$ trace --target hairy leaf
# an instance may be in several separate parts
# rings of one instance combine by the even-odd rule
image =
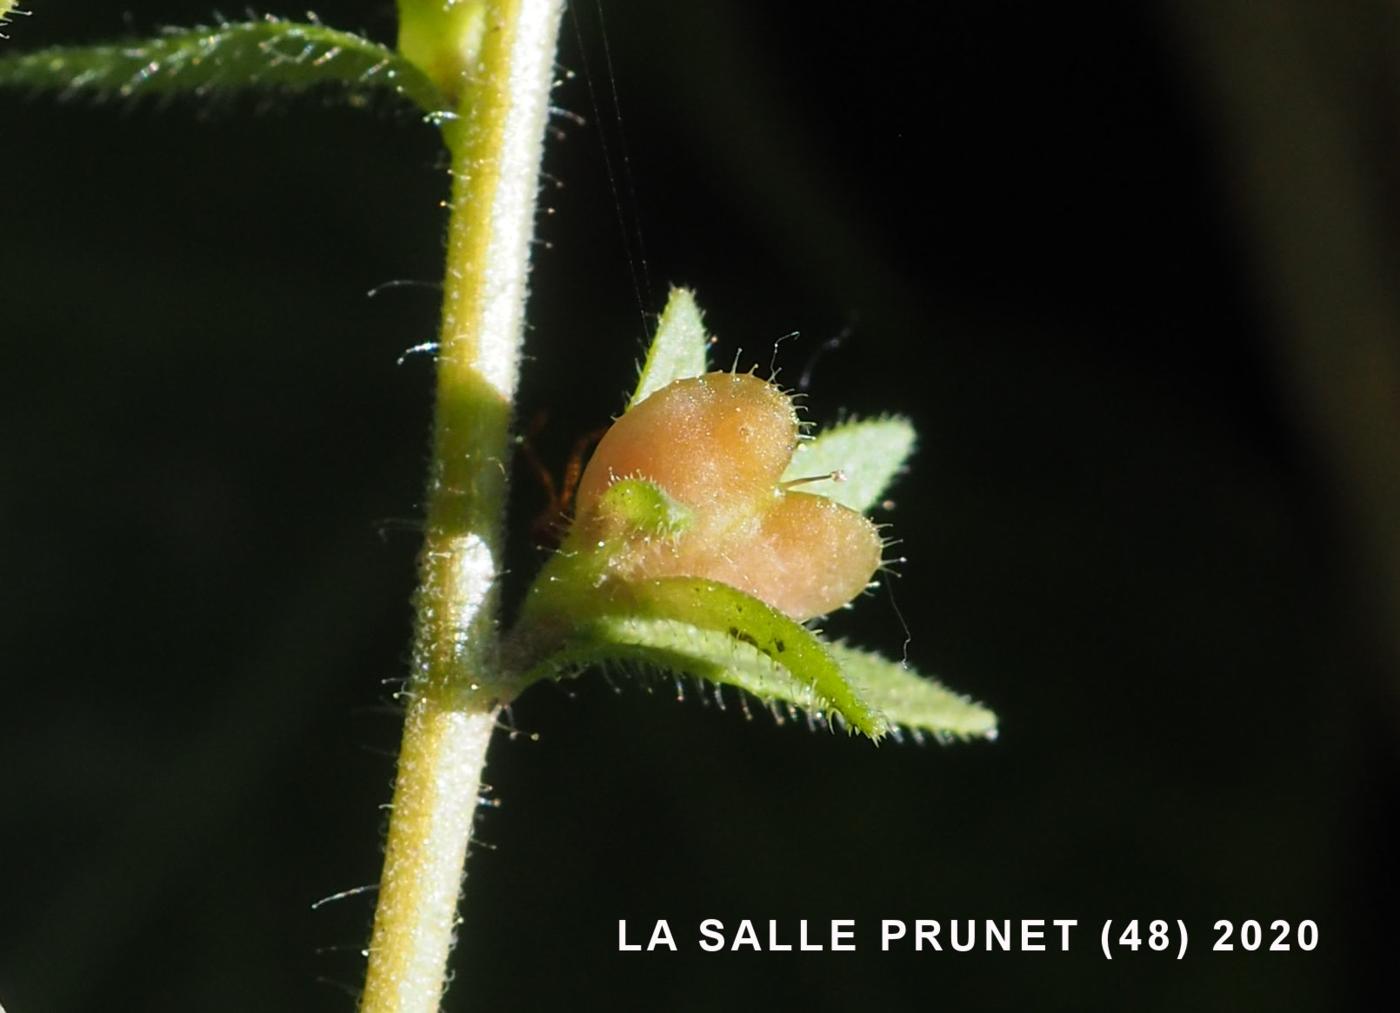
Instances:
[[[682,621],[607,614],[579,629],[564,648],[554,653],[532,676],[541,677],[602,664],[637,664],[738,688],[766,703],[786,703],[812,714],[831,713],[831,706],[810,684],[799,681],[788,670],[755,647],[724,632],[712,631]]]
[[[840,643],[826,645],[844,675],[870,704],[886,715],[891,725],[930,732],[941,738],[996,737],[997,721],[994,713],[969,699],[954,693],[932,679],[925,677],[881,656]]]
[[[848,725],[878,740],[888,729],[884,719],[845,678],[823,642],[815,633],[759,600],[725,584],[699,578],[673,577],[636,581],[611,580],[596,587],[579,586],[565,574],[559,579],[546,582],[541,593],[550,595],[542,611],[555,620],[563,620],[568,632],[527,663],[527,683],[560,667],[554,658],[608,658],[608,630],[642,628],[618,624],[629,620],[681,624],[723,638],[723,649],[693,656],[694,667],[722,668],[737,644],[747,645],[786,671],[793,680],[809,688],[819,710],[838,712]],[[721,642],[697,634],[691,641],[696,649]],[[682,654],[685,645],[673,640],[656,648]],[[667,667],[709,678],[692,666],[672,664]],[[812,708],[805,690],[797,706]]]
[[[722,583],[697,578],[670,577],[627,584],[633,604],[632,613],[651,618],[680,620],[749,644],[788,670],[798,680],[811,686],[818,696],[826,700],[853,727],[877,740],[888,729],[885,721],[847,680],[817,635],[760,600]]]
[[[0,85],[112,99],[181,95],[201,97],[252,89],[299,92],[326,87],[338,88],[357,100],[373,92],[389,91],[411,101],[428,114],[442,114],[446,106],[435,85],[417,67],[392,50],[351,33],[334,30],[316,22],[299,23],[269,18],[243,22],[222,22],[213,26],[169,30],[153,38],[102,45],[52,48],[0,58]]]
[[[698,376],[705,372],[708,342],[701,314],[691,291],[683,288],[672,288],[667,304],[663,312],[640,374],[636,390],[628,405],[628,409],[677,379]]]
[[[728,630],[718,630],[676,618],[608,612],[579,626],[564,645],[530,673],[530,679],[562,674],[601,664],[641,665],[740,689],[768,705],[784,704],[817,716],[848,716],[813,682],[798,677],[784,662],[784,657]],[[940,740],[996,737],[996,717],[990,710],[895,662],[842,643],[820,645],[839,667],[842,679],[857,690],[867,706],[884,719],[879,726],[931,734]]]
[[[783,477],[784,482],[833,475],[837,476],[804,483],[801,490],[828,497],[858,512],[866,512],[875,505],[903,466],[915,443],[915,432],[908,421],[897,416],[877,419],[847,422],[822,432],[813,439],[799,444]]]

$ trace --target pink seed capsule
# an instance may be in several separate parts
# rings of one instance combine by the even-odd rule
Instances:
[[[780,389],[749,374],[715,373],[675,381],[654,393],[617,420],[599,442],[576,491],[579,514],[584,514],[617,478],[643,477],[664,489],[671,496],[696,511],[737,507],[739,502],[772,493],[797,444],[798,421],[790,400]]]
[[[689,576],[716,580],[747,592],[800,621],[835,610],[861,592],[881,562],[882,542],[874,526],[861,515],[825,497],[784,489],[779,483],[797,444],[798,423],[790,398],[777,387],[751,375],[720,372],[675,381],[642,401],[615,422],[599,443],[579,482],[576,523],[588,531],[599,525],[594,511],[601,495],[619,478],[641,478],[653,483],[692,512],[690,525],[677,537],[640,536],[617,552],[609,565],[618,577],[634,580],[668,576]]]

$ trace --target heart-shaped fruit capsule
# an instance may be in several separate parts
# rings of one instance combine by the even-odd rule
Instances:
[[[673,382],[631,408],[604,434],[584,472],[577,491],[576,532],[586,538],[608,527],[598,508],[601,497],[619,479],[640,479],[652,483],[689,511],[689,522],[678,534],[637,533],[609,547],[608,570],[625,581],[685,575],[715,580],[743,590],[800,621],[833,611],[863,591],[881,561],[882,541],[874,526],[862,515],[828,498],[787,489],[780,481],[798,441],[798,421],[790,398],[775,386],[749,374],[717,372]]]

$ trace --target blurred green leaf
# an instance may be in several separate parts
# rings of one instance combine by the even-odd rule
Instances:
[[[788,482],[824,476],[837,476],[803,483],[803,491],[826,496],[858,512],[866,512],[879,502],[882,495],[902,468],[914,445],[916,437],[912,425],[905,419],[896,416],[868,420],[853,420],[823,431],[813,439],[799,444],[783,477]]]
[[[708,341],[700,311],[690,290],[682,288],[672,288],[667,304],[663,312],[640,374],[637,388],[628,405],[629,409],[674,380],[702,375],[706,370]]]
[[[102,100],[181,95],[201,98],[252,89],[297,93],[326,88],[340,89],[353,100],[363,100],[369,93],[389,91],[412,102],[429,115],[442,113],[446,106],[436,87],[417,67],[392,50],[354,34],[331,29],[319,23],[299,23],[269,18],[243,22],[222,22],[213,26],[169,30],[154,38],[91,46],[56,47],[0,58],[0,87],[27,87],[35,91],[58,90],[65,96],[89,95]]]
[[[843,673],[868,703],[882,712],[893,726],[931,733],[940,738],[996,738],[997,720],[993,712],[969,699],[949,690],[931,678],[925,677],[879,655],[839,643],[828,643],[827,649]]]

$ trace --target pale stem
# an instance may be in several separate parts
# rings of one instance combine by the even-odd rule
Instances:
[[[361,1013],[433,1013],[440,1003],[481,775],[498,710],[512,693],[498,672],[497,579],[501,572],[511,413],[517,382],[539,173],[562,0],[483,0],[446,5],[451,24],[415,44],[441,46],[439,64],[460,66],[459,118],[447,125],[453,179],[435,421],[429,478],[408,705]]]

